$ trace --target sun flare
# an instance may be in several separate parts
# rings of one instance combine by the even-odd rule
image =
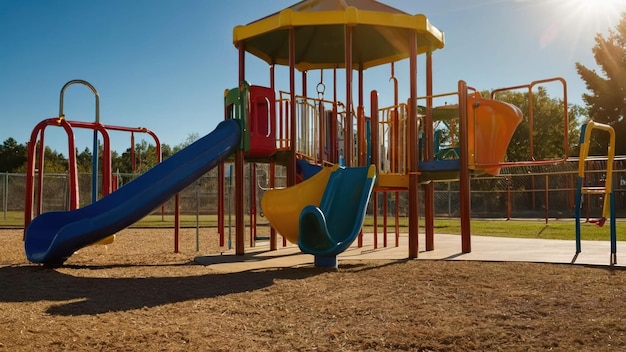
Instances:
[[[539,40],[541,47],[547,47],[552,45],[557,41],[567,42],[570,50],[574,51],[581,45],[588,45],[589,39],[594,37],[598,33],[605,33],[619,20],[620,14],[626,12],[626,0],[552,0],[546,1],[540,0],[522,0],[525,1],[533,1],[537,4],[541,1],[541,5],[550,5],[552,11],[549,11],[550,22],[547,26],[543,28],[543,32]]]
[[[574,13],[582,20],[595,21],[600,21],[605,20],[614,16],[618,13],[626,11],[626,2],[623,0],[568,0],[567,5],[571,10]]]

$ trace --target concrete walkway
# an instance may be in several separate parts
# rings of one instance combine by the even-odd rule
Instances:
[[[423,250],[425,241],[424,235],[420,233],[418,260],[465,260],[488,261],[514,261],[548,263],[559,263],[610,266],[610,241],[582,241],[581,247],[582,252],[576,255],[575,250],[575,240],[549,240],[472,236],[472,253],[461,254],[461,237],[457,235],[449,235],[439,234],[435,235],[435,250],[427,252]],[[255,248],[247,248],[245,256],[236,256],[232,250],[220,254],[196,257],[196,262],[209,266],[216,271],[235,272],[267,268],[313,266],[313,256],[301,253],[296,245],[291,244],[274,251],[269,251],[269,243],[260,241]],[[374,250],[372,234],[364,234],[364,247],[358,248],[355,244],[339,256],[339,268],[343,260],[402,260],[408,257],[408,235],[400,235],[399,246],[383,248],[381,239],[378,248]],[[617,266],[626,266],[626,254],[620,254],[620,250],[625,251],[626,242],[617,242]],[[390,236],[388,244],[395,245],[395,240]]]

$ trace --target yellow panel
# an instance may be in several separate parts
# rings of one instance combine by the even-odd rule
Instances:
[[[350,6],[346,11],[302,12],[295,12],[289,8],[280,12],[244,26],[240,25],[233,27],[233,43],[236,44],[241,41],[277,30],[303,26],[344,25],[369,25],[409,29],[414,30],[419,34],[426,35],[435,49],[444,48],[444,33],[429,23],[426,16],[421,14],[409,15],[383,13],[359,10]]]
[[[115,239],[115,235],[111,235],[111,236],[106,237],[94,243],[93,245],[106,245],[111,244],[113,243]]]
[[[291,243],[298,243],[299,229],[299,220],[300,214],[303,208],[308,205],[319,206],[322,196],[331,173],[339,167],[335,166],[333,167],[325,167],[315,175],[304,181],[291,187],[266,191],[262,198],[261,205],[265,216],[272,226],[276,230]]]
[[[319,2],[312,1],[310,6],[294,6],[244,26],[236,26],[233,30],[233,42],[236,46],[241,42],[245,42],[245,50],[271,64],[289,65],[289,32],[292,27],[296,33],[296,68],[301,71],[313,69],[344,67],[345,39],[346,27],[354,27],[353,46],[353,65],[353,69],[363,69],[401,60],[407,58],[410,53],[409,45],[411,33],[417,33],[417,54],[430,52],[444,47],[444,34],[429,22],[423,14],[411,15],[379,3],[365,1],[357,5],[386,11],[374,11],[359,9],[352,6],[337,10],[337,6],[328,2],[322,6],[317,6]]]
[[[408,188],[409,180],[409,174],[393,174],[379,173],[378,176],[376,186],[378,188]]]

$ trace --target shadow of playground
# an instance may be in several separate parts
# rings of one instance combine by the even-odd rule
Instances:
[[[208,298],[261,289],[272,285],[276,279],[296,280],[314,276],[326,271],[316,268],[275,268],[259,271],[248,271],[232,273],[212,273],[195,276],[175,277],[116,278],[96,277],[79,277],[65,274],[53,269],[25,265],[0,268],[0,282],[4,283],[0,291],[0,302],[23,302],[56,301],[61,302],[47,309],[48,314],[66,316],[89,315],[108,312],[125,311],[197,299]]]

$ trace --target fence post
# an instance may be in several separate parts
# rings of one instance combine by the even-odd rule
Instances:
[[[448,207],[448,216],[451,216],[452,212],[452,208],[451,189],[451,182],[447,182]]]
[[[8,202],[8,172],[5,172],[4,176],[3,189],[3,204],[4,220],[7,220]]]
[[[548,199],[548,174],[545,175],[546,180],[544,186],[546,197],[546,202],[545,206],[546,210],[546,226],[548,223],[548,217],[550,210],[550,202]]]
[[[199,252],[199,233],[200,223],[199,219],[200,213],[199,209],[200,195],[200,181],[196,181],[196,190],[195,194],[196,198],[196,246],[196,252]]]
[[[511,178],[509,177],[507,177],[507,220],[510,220],[511,218]]]

